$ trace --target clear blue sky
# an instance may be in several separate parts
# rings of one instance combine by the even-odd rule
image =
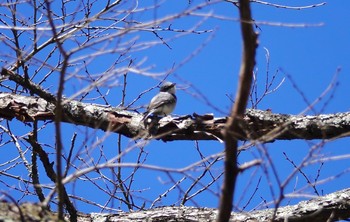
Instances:
[[[265,86],[266,66],[266,48],[270,54],[269,68],[270,78],[279,69],[274,86],[286,78],[276,92],[267,95],[257,107],[264,110],[269,109],[276,113],[299,114],[308,106],[303,96],[310,102],[316,100],[328,86],[339,68],[338,84],[333,95],[332,90],[310,111],[302,114],[311,114],[345,112],[349,110],[349,101],[344,99],[349,95],[350,73],[350,42],[349,13],[350,1],[329,1],[326,5],[314,8],[300,10],[284,9],[253,3],[253,17],[258,22],[259,42],[256,69],[258,76],[259,94]],[[148,58],[142,66],[152,65],[152,72],[162,72],[179,64],[205,42],[205,45],[198,54],[170,75],[168,79],[178,83],[178,104],[173,114],[177,115],[213,113],[218,117],[228,115],[232,103],[228,97],[234,97],[241,56],[241,36],[238,21],[238,11],[236,7],[227,3],[221,3],[208,6],[198,12],[210,12],[233,20],[209,18],[195,30],[215,30],[205,34],[189,34],[168,43],[171,49],[163,44],[131,54],[136,63]],[[284,180],[294,168],[283,152],[298,165],[313,146],[317,145],[321,141],[277,141],[258,148],[254,147],[240,154],[239,158],[240,164],[260,157],[261,149],[266,149],[272,159],[280,180]],[[201,160],[194,141],[180,141],[164,143],[159,141],[151,141],[144,149],[145,164],[171,168],[181,168]],[[276,180],[268,168],[269,178],[262,168],[254,168],[243,173],[237,181],[236,202],[241,198],[239,208],[244,207],[257,186],[257,191],[245,210],[255,209],[263,200],[271,201],[269,181],[273,190],[278,193]],[[161,172],[141,169],[135,174],[133,185],[136,204],[141,205],[144,200],[153,200],[172,187],[173,183],[167,175]],[[349,161],[346,159],[308,166],[302,170],[310,180],[322,180],[349,170]],[[203,1],[194,0],[190,5],[187,1],[166,1],[157,9],[137,13],[134,19],[147,20],[177,13],[187,8],[195,7]],[[97,139],[105,136],[105,132],[63,124],[66,141],[65,145],[68,150],[73,132],[78,132],[77,149],[91,146]],[[130,73],[128,77],[126,104],[132,101],[143,91],[157,84],[161,78],[152,78]],[[73,193],[103,205],[108,199],[105,195],[88,181],[83,182],[79,181],[70,189]],[[212,192],[204,192],[186,204],[214,208],[218,206],[218,195],[222,179],[211,187]],[[348,153],[348,138],[327,143],[322,149],[317,150],[317,155],[334,156]],[[340,177],[315,187],[319,192],[324,194],[348,187],[350,177],[346,172]],[[111,134],[103,143],[103,147],[99,147],[92,152],[95,161],[101,157],[99,150],[101,148],[108,159],[116,155],[118,136]],[[88,66],[90,74],[104,72],[118,56],[112,54],[99,57],[92,61]],[[121,98],[121,86],[110,87],[115,83],[122,83],[122,77],[117,77],[104,88],[100,88],[105,92],[110,88],[108,102],[113,105],[119,105]],[[168,23],[162,27],[170,26],[175,29],[188,29],[204,19],[200,16],[193,16]],[[199,141],[198,145],[202,154],[206,156],[223,151],[223,144],[216,141]],[[300,173],[291,179],[284,193],[289,194],[306,186],[305,179]],[[82,79],[70,79],[65,95],[69,96],[88,84]],[[179,190],[175,189],[162,199],[157,206],[178,204]],[[46,144],[53,144],[54,132],[52,123],[39,134],[39,138]],[[4,162],[17,155],[14,147],[0,148],[0,161]],[[147,40],[158,41],[155,35],[149,32],[129,34],[127,38],[138,36],[137,44]],[[133,107],[145,105],[157,91],[153,90],[142,97]],[[79,210],[86,212],[99,210],[100,208],[76,201]],[[126,155],[123,161],[134,163],[139,153],[138,149]],[[31,129],[18,122],[13,125],[20,134],[28,133]],[[322,1],[293,1],[293,6],[302,6],[320,3]],[[212,166],[212,174],[218,176],[222,171],[222,161]],[[21,198],[21,194],[1,183],[0,190],[5,191],[11,190],[16,199]],[[193,182],[186,178],[179,186],[185,191]],[[55,89],[57,80],[53,76],[45,86]],[[198,98],[197,88],[213,106],[210,106]],[[123,149],[135,143],[126,138],[123,138]],[[194,177],[200,175],[203,169],[187,172]],[[163,38],[172,37],[174,33],[158,32]],[[314,195],[313,189],[309,187],[300,193]],[[176,182],[184,176],[180,174],[170,174]],[[14,186],[23,186],[15,180],[5,182]],[[307,27],[285,27],[291,24],[303,24]],[[205,185],[212,180],[207,176],[201,181]],[[18,167],[12,172],[27,174]],[[197,185],[191,193],[195,192],[204,187]],[[275,4],[289,4],[291,1],[279,1]],[[91,139],[85,144],[80,144],[87,136]],[[103,179],[95,181],[105,188]],[[123,169],[125,176],[133,169]],[[95,90],[87,97],[91,98],[96,95]],[[294,203],[301,199],[286,199]],[[116,200],[113,207],[118,207],[120,203]],[[75,160],[78,167],[83,162]],[[139,2],[139,8],[143,7],[144,2]],[[48,145],[47,152],[54,152]],[[24,199],[37,200],[29,196]],[[102,99],[94,102],[103,104]],[[6,62],[0,61],[0,65],[4,66]],[[111,171],[105,169],[106,176]],[[84,77],[84,68],[80,73]],[[99,176],[92,173],[90,177]],[[147,201],[146,208],[151,206]],[[47,54],[43,53],[42,60]],[[293,81],[286,74],[292,77]]]

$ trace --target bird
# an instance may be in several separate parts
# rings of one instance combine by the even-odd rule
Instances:
[[[160,92],[152,98],[147,108],[147,112],[144,112],[142,120],[146,120],[150,115],[165,116],[171,113],[172,113],[175,108],[177,102],[177,98],[175,94],[176,90],[176,83],[168,82],[166,82],[162,84],[160,88]]]

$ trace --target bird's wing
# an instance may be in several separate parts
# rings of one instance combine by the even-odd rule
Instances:
[[[161,99],[162,95],[158,94],[152,98],[148,107],[147,106],[147,110],[148,111],[144,112],[144,116],[143,116],[142,120],[144,120],[148,118],[148,116],[152,115],[155,110],[160,107],[164,104],[164,101]]]
[[[169,103],[169,100],[165,98],[169,97],[169,95],[164,93],[160,93],[158,94],[152,98],[150,103],[147,109],[148,113],[149,112],[158,108],[165,104]]]

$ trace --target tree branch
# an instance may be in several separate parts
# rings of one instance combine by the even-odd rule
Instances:
[[[238,221],[242,222],[261,221],[261,222],[273,220],[277,222],[289,221],[293,222],[300,221],[332,221],[350,218],[350,189],[348,188],[320,197],[306,201],[302,201],[295,205],[278,208],[276,215],[274,215],[274,209],[259,210],[250,212],[232,213],[229,221]],[[214,221],[218,213],[218,209],[190,207],[183,206],[177,207],[161,207],[143,211],[122,212],[117,214],[101,214],[95,213],[78,215],[78,221],[90,221],[106,219],[112,221],[121,221],[125,222],[138,221],[206,221],[210,222]],[[43,218],[55,218],[55,213],[49,212],[36,204],[25,203],[16,206],[16,203],[6,202],[0,202],[0,216],[3,220],[16,221],[22,221],[21,216],[29,221],[41,221],[40,216]],[[22,216],[18,211],[24,212]]]
[[[225,145],[224,179],[220,201],[219,212],[217,220],[219,222],[229,221],[232,209],[236,181],[239,171],[237,163],[238,147],[238,133],[242,130],[239,119],[243,119],[249,97],[255,63],[255,56],[257,44],[257,34],[255,33],[253,28],[249,0],[239,0],[239,8],[241,24],[241,28],[243,43],[243,50],[240,70],[238,87],[234,104],[229,118],[224,131]]]
[[[235,136],[240,140],[254,140],[260,142],[270,142],[274,140],[310,139],[333,139],[339,137],[346,137],[350,135],[350,112],[313,116],[292,115],[282,114],[276,114],[266,111],[251,109],[247,109],[243,118],[239,120],[239,128],[236,132]],[[132,138],[136,138],[144,133],[145,129],[141,123],[142,115],[137,113],[117,108],[108,107],[97,104],[89,104],[71,100],[65,100],[63,104],[64,114],[62,121],[69,123],[122,134],[127,137]],[[223,130],[227,121],[227,117],[221,117],[215,118],[211,115],[202,115],[195,114],[172,118],[164,118],[159,121],[159,127],[153,138],[160,139],[164,141],[183,140],[223,140]],[[38,97],[25,96],[7,93],[0,93],[0,118],[11,119],[16,118],[21,121],[26,122],[32,122],[35,120],[42,120],[47,121],[54,120],[56,105]]]

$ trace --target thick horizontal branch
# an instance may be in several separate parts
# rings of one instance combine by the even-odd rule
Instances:
[[[106,131],[111,131],[122,134],[130,138],[148,137],[152,134],[151,138],[161,139],[165,141],[178,140],[220,140],[223,138],[222,131],[226,122],[227,117],[214,118],[214,115],[200,115],[196,114],[172,118],[168,117],[160,119],[154,118],[152,121],[153,127],[146,129],[142,121],[142,114],[117,108],[103,106],[96,104],[90,104],[69,100],[65,100],[63,105],[64,109],[63,121],[69,123],[85,126]],[[266,111],[249,109],[246,113],[243,119],[239,120],[240,130],[235,136],[241,140],[258,140],[263,142],[275,140],[308,139],[329,139],[337,137],[344,137],[350,135],[350,112],[322,115],[312,116],[277,114]],[[0,93],[0,118],[12,119],[16,118],[21,121],[26,122],[37,120],[54,120],[55,112],[55,107],[54,103],[48,102],[42,98],[18,95],[7,93]]]
[[[333,221],[350,218],[350,189],[345,189],[325,196],[301,202],[295,205],[278,208],[275,215],[275,209],[259,210],[250,212],[232,213],[229,221],[250,221],[279,221],[281,222],[286,221],[292,222],[297,221]],[[115,221],[197,221],[216,221],[217,213],[218,213],[217,209],[204,208],[188,207],[183,206],[179,207],[163,207],[144,211],[128,213],[121,213],[112,218],[109,214],[109,219]],[[87,216],[91,217],[92,215]]]
[[[232,213],[229,221],[239,221],[243,222],[247,221],[251,222],[254,221],[264,222],[262,221],[287,221],[291,222],[298,221],[333,221],[350,218],[350,189],[345,189],[340,191],[329,194],[325,196],[301,202],[295,205],[278,208],[275,215],[275,210],[271,209],[248,212]],[[190,207],[183,206],[177,207],[161,207],[149,210],[129,212],[122,212],[113,214],[103,213],[80,214],[77,221],[101,221],[105,220],[112,221],[121,221],[125,222],[138,221],[200,221],[215,221],[217,216],[218,209]],[[0,216],[3,220],[16,221],[42,221],[43,218],[55,218],[55,213],[47,211],[36,204],[25,203],[20,206],[10,202],[0,202]]]

